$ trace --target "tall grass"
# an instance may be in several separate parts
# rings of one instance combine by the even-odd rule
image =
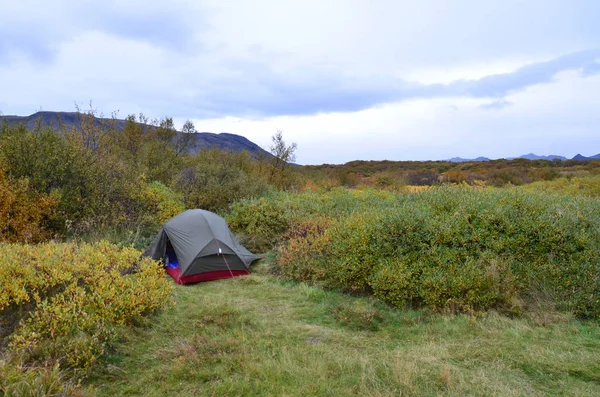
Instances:
[[[437,396],[535,396],[556,395],[593,396],[599,393],[600,369],[597,358],[600,353],[600,334],[596,324],[576,321],[563,316],[544,323],[534,317],[512,319],[493,313],[482,317],[441,315],[426,311],[395,309],[367,297],[355,297],[301,283],[286,282],[256,270],[253,276],[176,288],[174,296],[177,304],[159,315],[152,327],[129,335],[121,342],[103,370],[86,383],[84,390],[89,395],[104,396],[127,395],[162,396],[166,395],[189,396]]]

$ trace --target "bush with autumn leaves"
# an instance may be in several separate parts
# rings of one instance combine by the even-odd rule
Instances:
[[[36,245],[0,244],[0,322],[1,340],[6,342],[2,349],[6,349],[2,364],[6,370],[6,377],[11,373],[11,379],[0,377],[0,389],[7,389],[19,383],[19,379],[31,377],[31,371],[48,374],[57,366],[77,378],[86,375],[124,329],[143,323],[145,317],[169,304],[172,285],[165,277],[161,267],[148,258],[140,258],[140,252],[132,248],[120,248],[105,241],[92,244],[47,243]]]
[[[39,194],[32,189],[28,179],[24,178],[16,180],[7,176],[5,172],[5,168],[0,160],[0,241],[16,241],[37,242],[47,240],[50,236],[50,232],[45,226],[45,222],[52,215],[57,203],[57,199],[51,195],[45,194]]]

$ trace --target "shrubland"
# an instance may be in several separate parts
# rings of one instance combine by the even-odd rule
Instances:
[[[266,247],[277,245],[277,271],[287,277],[353,292],[372,294],[395,306],[425,306],[440,310],[477,312],[493,309],[516,315],[542,299],[560,310],[576,313],[580,317],[597,318],[600,314],[600,206],[597,200],[520,191],[458,187],[443,187],[418,193],[398,193],[336,189],[326,193],[279,194],[266,198],[236,202],[228,219],[231,225],[243,234],[251,234]]]
[[[563,177],[550,181],[539,181],[522,186],[522,189],[528,191],[539,191],[556,194],[557,195],[564,195],[600,198],[600,174],[593,174],[586,176],[577,176]]]
[[[0,183],[4,188],[2,193],[5,197],[0,208],[0,240],[33,242],[56,238],[96,240],[104,237],[118,243],[133,243],[138,247],[144,246],[162,222],[186,208],[202,208],[213,211],[226,211],[234,201],[249,197],[258,197],[269,190],[294,187],[302,184],[304,179],[284,161],[277,158],[255,158],[245,152],[233,153],[210,148],[194,154],[189,151],[196,130],[191,122],[186,122],[182,133],[178,134],[171,119],[150,120],[142,115],[130,115],[121,124],[115,119],[97,119],[92,111],[79,114],[79,124],[71,128],[53,129],[39,125],[31,129],[21,126],[0,125]],[[280,136],[279,150],[290,150]]]
[[[396,188],[404,184],[419,186],[429,186],[450,183],[467,183],[471,185],[485,185],[498,187],[510,185],[525,185],[539,181],[550,181],[562,177],[584,176],[598,173],[600,161],[585,161],[571,160],[561,161],[516,159],[510,160],[500,159],[488,161],[473,161],[456,163],[448,161],[353,161],[343,164],[332,165],[328,164],[306,166],[304,172],[314,178],[325,176],[331,179],[334,184],[349,187],[366,186],[378,188]]]

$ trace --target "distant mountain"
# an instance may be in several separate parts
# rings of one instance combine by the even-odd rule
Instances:
[[[242,136],[228,133],[221,133],[217,134],[208,132],[202,132],[198,133],[194,133],[194,139],[189,151],[196,154],[199,150],[209,148],[217,148],[221,150],[227,150],[238,152],[245,150],[256,156],[257,155],[271,157],[271,154],[266,151],[256,144]],[[0,124],[5,122],[12,126],[22,124],[28,129],[32,129],[39,126],[43,128],[50,127],[56,129],[81,129],[82,114],[75,112],[59,112],[41,111],[28,116],[0,116]],[[94,125],[99,126],[108,124],[119,130],[125,129],[126,121],[121,119],[94,118]],[[147,128],[154,128],[148,125]]]
[[[454,157],[446,161],[455,162],[485,162],[490,161],[490,159],[486,157],[478,157],[474,159],[467,159],[458,157]]]
[[[533,153],[529,153],[529,154],[522,155],[516,158],[522,158],[532,160],[556,160],[554,159],[563,160],[567,160],[567,158],[563,156],[557,155],[539,156]]]
[[[525,154],[518,157],[507,157],[506,160],[524,159],[531,160],[546,160],[550,161],[555,160],[559,160],[564,161],[569,159],[565,157],[560,155],[544,155],[540,156],[533,153],[528,153],[530,154]],[[486,157],[479,157],[475,159],[467,159],[459,157],[455,157],[446,161],[455,162],[463,162],[486,161],[490,161],[490,159]],[[577,154],[572,160],[579,160],[586,161],[600,159],[600,154],[588,157],[582,156],[581,154]]]
[[[577,154],[574,158],[573,156],[573,160],[581,160],[583,161],[596,160],[600,159],[600,153],[593,156],[586,157],[580,154]]]

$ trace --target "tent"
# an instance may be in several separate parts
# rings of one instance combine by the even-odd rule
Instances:
[[[241,245],[230,231],[226,222],[223,218],[209,211],[198,209],[192,209],[175,216],[165,223],[143,255],[164,261],[166,270],[175,280],[178,284],[182,284],[226,278],[249,274],[248,268],[258,257]]]

